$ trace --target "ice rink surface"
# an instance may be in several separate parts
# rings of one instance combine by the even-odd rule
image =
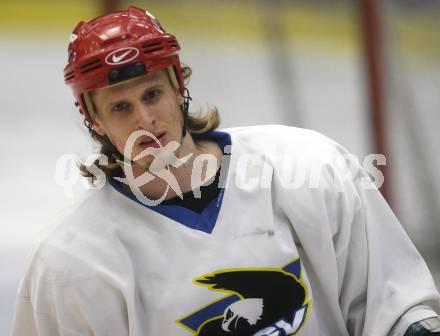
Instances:
[[[15,41],[3,39],[0,43],[0,62],[2,69],[0,148],[3,160],[0,169],[0,181],[2,189],[0,241],[0,335],[9,334],[15,295],[25,264],[25,259],[38,232],[51,217],[72,201],[62,186],[57,185],[55,175],[58,159],[67,154],[77,154],[82,158],[93,151],[87,133],[76,110],[69,89],[64,85],[62,73],[66,57],[64,41]],[[276,123],[290,124],[293,116],[302,121],[302,126],[320,131],[343,145],[361,158],[370,152],[368,122],[364,107],[363,76],[359,55],[347,53],[335,54],[311,47],[292,50],[288,61],[294,84],[291,96],[283,98],[291,104],[291,113],[280,107],[280,94],[277,83],[270,69],[271,54],[264,48],[245,45],[208,47],[202,44],[186,43],[182,59],[193,67],[193,76],[190,86],[194,100],[192,108],[203,107],[207,104],[218,106],[222,119],[222,127]],[[426,251],[426,257],[440,285],[440,270],[435,237],[440,233],[438,211],[438,205],[440,185],[435,177],[439,167],[439,149],[440,99],[438,93],[440,73],[438,66],[426,62],[407,68],[407,73],[393,79],[404,86],[395,92],[392,100],[393,114],[389,117],[392,122],[392,145],[394,156],[391,160],[397,215],[421,251]],[[77,197],[84,189],[79,181],[71,193]],[[404,104],[400,98],[406,95],[405,90],[412,94]],[[405,116],[409,104],[414,108]],[[423,193],[427,184],[431,194]]]

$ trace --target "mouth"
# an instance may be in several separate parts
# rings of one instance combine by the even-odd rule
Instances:
[[[149,136],[144,136],[140,137],[139,147],[144,148],[157,148],[163,146],[165,141],[166,132],[162,131],[162,132],[151,133],[157,138],[155,139]]]

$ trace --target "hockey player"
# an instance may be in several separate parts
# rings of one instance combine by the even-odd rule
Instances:
[[[191,69],[181,66],[178,54],[180,47],[175,37],[167,33],[152,15],[134,6],[125,11],[115,12],[78,25],[72,33],[68,62],[64,72],[66,83],[72,87],[75,98],[91,134],[102,146],[102,155],[93,167],[82,167],[84,174],[97,182],[102,172],[108,183],[101,189],[92,191],[57,219],[53,229],[43,236],[31,254],[18,294],[13,329],[13,336],[58,335],[217,335],[392,336],[438,335],[440,331],[440,299],[429,270],[386,203],[361,167],[355,166],[356,173],[349,178],[340,158],[347,154],[342,147],[316,132],[274,125],[215,131],[220,121],[215,109],[202,116],[188,114],[189,94],[184,85]]]

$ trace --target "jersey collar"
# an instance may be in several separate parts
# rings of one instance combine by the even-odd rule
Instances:
[[[126,197],[137,203],[171,219],[183,225],[192,229],[201,231],[210,234],[214,229],[222,203],[225,189],[221,187],[218,196],[211,201],[200,214],[182,206],[176,205],[169,205],[161,204],[154,206],[145,205],[136,198],[133,194],[129,192],[123,187],[122,183],[113,178],[109,178],[109,182],[112,187]],[[194,134],[192,135],[194,139],[202,140],[209,139],[214,140],[220,147],[224,155],[229,155],[231,152],[231,148],[232,144],[231,137],[228,133],[219,131],[213,131],[203,134]],[[229,169],[229,167],[223,167],[220,169]],[[222,165],[226,163],[223,161]]]

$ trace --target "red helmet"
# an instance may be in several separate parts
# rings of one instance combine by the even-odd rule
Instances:
[[[165,32],[158,21],[148,12],[136,7],[132,6],[126,11],[119,11],[98,17],[86,23],[81,21],[73,31],[68,49],[68,63],[64,70],[65,83],[71,86],[76,100],[86,120],[92,122],[84,97],[84,93],[165,68],[174,67],[175,78],[181,94],[184,94],[184,84],[181,66],[178,54],[180,47],[175,37]]]

